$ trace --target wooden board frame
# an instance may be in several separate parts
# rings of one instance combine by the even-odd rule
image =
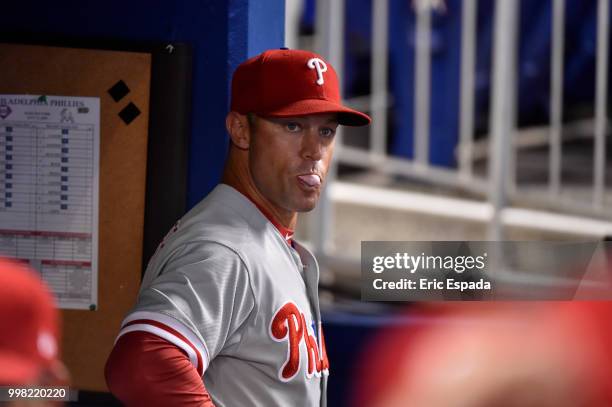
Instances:
[[[57,47],[59,41],[48,41],[43,45],[0,43],[0,93],[20,93],[100,97],[101,106],[100,192],[98,309],[94,311],[64,310],[62,351],[64,360],[71,372],[73,386],[81,390],[107,391],[103,373],[104,364],[112,346],[121,320],[134,302],[144,268],[156,245],[176,219],[184,213],[186,202],[187,160],[190,108],[191,48],[178,43],[169,48],[164,44],[132,44],[127,51],[108,50],[119,47],[110,43],[90,44],[91,48],[77,48],[85,44],[59,40],[65,46]],[[116,103],[107,91],[120,79],[131,89],[126,96]],[[135,104],[142,113],[127,125],[117,114],[129,103]]]

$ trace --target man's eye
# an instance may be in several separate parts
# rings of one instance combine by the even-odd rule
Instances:
[[[334,136],[335,132],[335,130],[330,128],[324,128],[320,130],[320,133],[322,137],[330,138]]]
[[[301,130],[301,126],[297,123],[290,122],[285,125],[286,129],[290,132],[296,132]]]

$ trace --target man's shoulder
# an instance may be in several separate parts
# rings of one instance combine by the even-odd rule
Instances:
[[[286,243],[278,231],[249,199],[236,190],[226,185],[220,184],[205,198],[178,221],[160,244],[155,254],[149,262],[143,283],[150,283],[163,274],[189,271],[199,274],[204,262],[208,263],[206,269],[211,272],[231,269],[252,276],[256,275],[261,277],[270,273],[269,269],[287,266],[292,260]]]
[[[187,278],[191,284],[197,284],[202,281],[213,281],[217,279],[232,280],[238,279],[240,275],[246,275],[249,271],[243,255],[237,250],[220,242],[213,240],[200,239],[188,241],[183,243],[166,246],[158,250],[148,264],[142,284],[145,287],[162,280],[175,281]]]
[[[201,241],[208,241],[217,242],[229,246],[239,246],[241,242],[248,240],[252,229],[258,227],[262,222],[255,214],[256,208],[244,196],[234,189],[224,184],[219,184],[206,197],[179,220],[168,237],[176,240],[181,245],[188,242]]]
[[[202,200],[186,214],[182,218],[183,223],[205,223],[210,225],[235,226],[247,222],[254,212],[254,205],[242,194],[230,186],[223,184],[219,184]]]
[[[245,197],[234,189],[221,183],[212,192],[193,208],[174,225],[160,244],[150,265],[159,270],[163,268],[171,261],[191,255],[208,257],[213,256],[236,256],[248,266],[252,259],[262,255],[264,251],[268,253],[273,245],[266,245],[266,241],[274,238],[274,228],[254,205]]]
[[[200,241],[217,242],[247,256],[256,251],[261,255],[261,251],[265,246],[268,251],[275,246],[268,243],[278,239],[278,233],[276,229],[253,203],[245,196],[230,186],[220,183],[211,193],[181,219],[177,227],[177,235],[182,243],[187,242]]]

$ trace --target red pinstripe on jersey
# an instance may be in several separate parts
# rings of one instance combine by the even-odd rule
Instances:
[[[127,317],[124,321],[119,333],[117,339],[128,332],[141,331],[152,333],[172,343],[181,349],[188,355],[191,362],[197,370],[199,375],[202,376],[209,362],[208,352],[204,343],[188,328],[184,326],[181,322],[170,317],[164,314],[159,314],[152,312],[135,312]]]

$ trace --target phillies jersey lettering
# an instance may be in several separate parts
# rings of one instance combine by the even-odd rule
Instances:
[[[307,356],[307,378],[313,377],[313,373],[319,377],[322,372],[327,375],[329,366],[324,343],[319,347],[316,338],[308,330],[308,326],[304,315],[296,305],[292,302],[288,302],[277,311],[272,320],[270,328],[271,336],[277,341],[282,342],[286,342],[288,347],[288,355],[287,360],[279,372],[279,378],[283,381],[291,380],[298,372],[301,363],[300,350],[300,345],[304,344]]]
[[[246,405],[277,406],[298,405],[303,406],[324,406],[326,385],[329,368],[322,331],[318,297],[318,265],[311,253],[294,240],[292,248],[278,230],[248,199],[230,186],[220,184],[210,194],[179,221],[167,235],[148,265],[135,307],[124,320],[119,336],[132,331],[144,331],[153,333],[180,347],[203,378],[204,383],[217,407]]]

